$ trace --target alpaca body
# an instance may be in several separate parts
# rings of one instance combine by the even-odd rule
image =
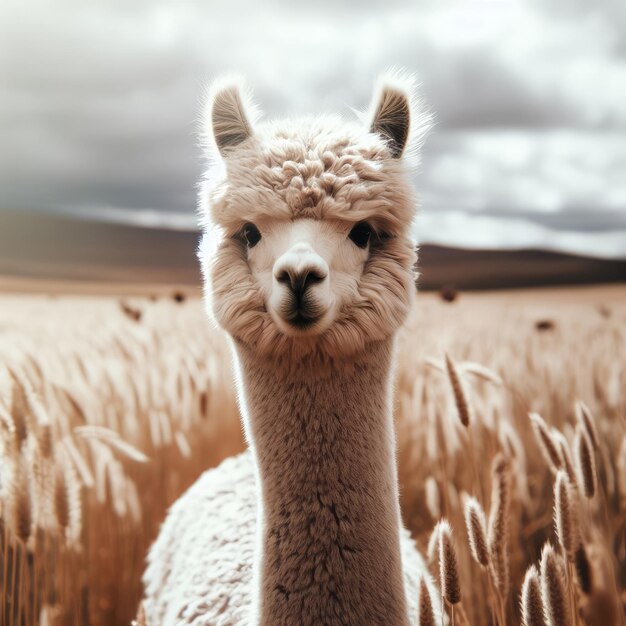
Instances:
[[[174,505],[149,556],[144,607],[148,626],[216,625],[277,626],[404,626],[417,623],[417,603],[420,578],[432,588],[431,578],[401,522],[392,412],[392,368],[395,336],[414,300],[416,249],[409,230],[417,206],[403,155],[412,129],[418,140],[425,120],[410,113],[414,105],[406,83],[392,81],[381,88],[373,103],[370,126],[325,117],[286,121],[281,124],[253,125],[254,111],[235,84],[218,84],[210,101],[211,134],[219,154],[200,191],[205,233],[202,261],[208,313],[232,337],[240,404],[249,452],[208,472]]]
[[[320,624],[407,626],[417,614],[416,603],[420,577],[431,578],[400,519],[390,401],[391,340],[373,344],[363,356],[313,372],[304,363],[288,372],[282,364],[255,358],[244,346],[237,349],[240,364],[238,382],[247,438],[253,443],[251,450],[209,471],[175,504],[149,557],[149,567],[144,578],[148,600],[144,603],[149,624],[247,624],[309,626]]]
[[[144,576],[145,592],[144,608],[148,626],[252,626],[251,613],[256,591],[253,580],[253,558],[257,537],[257,494],[254,464],[250,450],[240,455],[226,459],[219,467],[206,471],[171,508],[157,540],[150,551],[148,568]],[[427,575],[434,605],[438,606],[438,594],[432,583],[425,564],[407,530],[399,526],[400,544],[407,609],[411,625],[417,625],[418,608],[417,604],[420,576]]]

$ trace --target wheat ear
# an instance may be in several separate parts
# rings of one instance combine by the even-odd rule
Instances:
[[[564,565],[550,544],[546,543],[543,548],[541,558],[541,594],[544,610],[544,618],[548,626],[571,626],[564,572]]]
[[[443,596],[452,605],[457,604],[461,599],[460,579],[458,570],[457,557],[452,538],[452,530],[447,520],[441,520],[438,525],[439,529],[438,541],[439,550],[440,583]]]
[[[544,609],[542,601],[540,582],[539,575],[536,567],[533,565],[528,568],[525,575],[521,592],[521,604],[522,626],[545,626],[544,619]]]
[[[554,520],[556,532],[559,542],[565,553],[569,561],[573,561],[580,541],[580,536],[577,512],[577,504],[575,492],[572,488],[568,477],[565,471],[559,470],[556,477],[554,488]]]
[[[419,620],[418,622],[419,626],[436,626],[436,622],[429,590],[424,578],[420,578],[419,597]]]
[[[548,426],[542,417],[536,413],[530,413],[529,416],[531,422],[533,433],[538,444],[541,452],[551,471],[555,474],[561,466],[561,459],[559,451]]]
[[[487,537],[485,514],[482,507],[476,498],[472,497],[467,497],[465,503],[464,510],[464,514],[471,554],[476,562],[483,568],[487,567],[489,563],[489,551]]]
[[[593,498],[596,492],[596,471],[594,454],[591,443],[588,436],[582,427],[579,424],[576,429],[574,444],[574,455],[580,482],[584,492],[587,498]]]
[[[471,414],[471,409],[464,383],[458,370],[456,364],[447,353],[445,359],[447,373],[452,388],[459,419],[463,426],[468,427],[470,422]]]

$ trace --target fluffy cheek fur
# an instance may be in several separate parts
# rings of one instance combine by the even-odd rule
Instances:
[[[205,278],[206,305],[209,312],[221,327],[231,335],[247,344],[255,345],[254,337],[265,336],[273,324],[268,317],[262,295],[249,271],[244,249],[236,242],[225,237],[214,248],[214,255],[203,258],[203,267]]]
[[[394,238],[387,241],[382,248],[374,250],[357,285],[357,296],[331,328],[324,338],[325,347],[329,352],[350,355],[362,349],[368,342],[381,340],[394,333],[405,320],[412,303],[415,291],[414,275],[412,269],[416,260],[414,244],[407,238]]]

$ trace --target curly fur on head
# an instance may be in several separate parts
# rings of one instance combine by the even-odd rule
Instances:
[[[205,233],[200,253],[205,281],[207,308],[217,322],[239,343],[275,358],[313,356],[324,361],[354,355],[369,343],[389,337],[404,322],[415,291],[413,269],[416,259],[415,244],[409,233],[416,209],[416,198],[408,177],[412,159],[429,125],[429,117],[417,111],[410,80],[397,74],[381,79],[367,121],[346,121],[334,116],[256,123],[256,111],[237,81],[218,81],[210,91],[206,115],[205,149],[210,165],[200,189],[200,205]],[[358,222],[367,221],[376,234],[363,259],[346,279],[349,285],[340,296],[340,306],[322,332],[297,336],[283,332],[268,308],[267,295],[253,269],[248,250],[237,235],[245,223],[292,224],[301,219],[325,222],[342,233]],[[346,255],[340,251],[331,251],[327,254]]]

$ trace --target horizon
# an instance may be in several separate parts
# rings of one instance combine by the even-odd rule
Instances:
[[[0,290],[20,287],[25,290],[76,290],[81,285],[90,293],[99,285],[108,284],[108,291],[152,293],[154,288],[201,288],[201,274],[197,254],[202,249],[201,232],[188,216],[177,214],[168,216],[176,222],[165,226],[160,211],[148,216],[142,212],[136,212],[137,220],[132,224],[127,211],[104,215],[91,213],[59,214],[49,212],[29,213],[14,211],[4,213],[4,228],[0,228]],[[626,259],[573,252],[571,242],[554,242],[540,248],[518,238],[510,247],[469,245],[421,242],[418,263],[420,291],[452,287],[464,290],[506,289],[528,287],[626,282]],[[599,233],[596,241],[611,244],[605,233]],[[621,245],[618,237],[612,245]],[[501,234],[496,241],[501,244]]]
[[[413,234],[418,245],[429,245],[470,250],[503,251],[535,250],[610,260],[626,260],[626,230],[602,230],[583,233],[575,230],[555,230],[539,223],[505,215],[468,215],[460,211],[446,214],[455,222],[450,230],[441,232],[440,228],[446,219],[431,219],[430,215],[420,210],[414,224]],[[21,210],[29,215],[45,214],[69,217],[85,221],[124,225],[131,227],[193,232],[202,232],[197,213],[185,213],[173,211],[138,209],[134,210],[111,207],[92,207],[86,210],[77,208],[27,209]],[[0,222],[3,212],[19,212],[19,209],[0,209]]]

